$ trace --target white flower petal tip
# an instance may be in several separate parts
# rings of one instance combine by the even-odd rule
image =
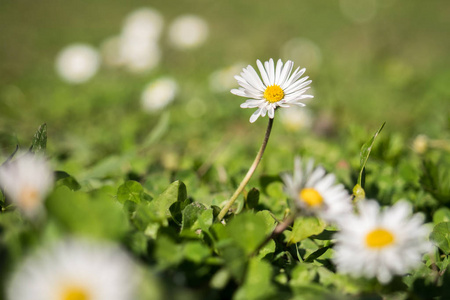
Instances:
[[[250,119],[251,123],[255,122],[258,117],[268,114],[270,119],[274,119],[274,110],[278,107],[288,108],[290,103],[300,106],[305,106],[300,100],[314,97],[313,96],[303,94],[309,89],[308,85],[313,82],[306,77],[301,78],[306,69],[299,70],[299,68],[292,72],[294,63],[289,60],[283,64],[282,60],[278,59],[275,65],[273,58],[263,63],[258,59],[256,63],[260,74],[250,65],[242,69],[241,75],[236,75],[235,78],[240,86],[240,89],[232,89],[231,93],[238,96],[249,98],[246,102],[251,101],[260,101],[257,106],[249,104],[245,105],[241,105],[241,108],[256,108],[261,109],[253,114]]]
[[[420,265],[423,255],[431,250],[432,246],[428,239],[430,228],[423,223],[423,218],[421,214],[412,214],[412,207],[407,201],[399,201],[391,207],[382,210],[375,200],[363,200],[358,203],[358,215],[352,214],[340,223],[341,230],[335,236],[336,241],[334,262],[339,272],[358,277],[376,278],[383,284],[387,283],[396,275],[403,275]]]
[[[350,214],[352,210],[351,197],[342,184],[335,183],[335,175],[328,173],[321,167],[314,168],[314,163],[311,159],[306,164],[302,162],[300,158],[296,157],[294,164],[294,171],[292,175],[284,173],[283,180],[285,187],[285,191],[293,201],[295,203],[295,207],[299,214],[306,215],[315,215],[328,222],[338,224]]]

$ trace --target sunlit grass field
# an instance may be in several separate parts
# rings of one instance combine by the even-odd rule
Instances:
[[[305,75],[312,80],[310,92],[315,97],[307,102],[308,121],[294,126],[276,110],[272,133],[263,159],[247,187],[247,191],[254,187],[260,190],[259,210],[266,209],[281,220],[290,209],[279,174],[292,171],[295,156],[312,158],[330,172],[351,192],[357,181],[360,170],[360,150],[385,121],[385,126],[375,141],[365,169],[365,193],[367,198],[376,199],[383,205],[391,205],[401,199],[409,199],[415,212],[424,212],[426,222],[432,222],[435,211],[449,206],[450,98],[450,3],[446,1],[354,0],[326,1],[216,1],[204,0],[182,1],[14,1],[2,0],[0,4],[0,163],[8,159],[18,146],[25,151],[30,148],[35,133],[44,122],[47,128],[46,154],[53,169],[66,172],[79,183],[79,193],[108,196],[117,203],[117,189],[129,180],[140,182],[148,198],[155,199],[176,179],[185,183],[189,199],[207,206],[222,206],[242,180],[262,142],[269,117],[260,117],[253,125],[248,121],[253,110],[238,107],[245,99],[229,93],[239,85],[232,77],[249,64],[256,66],[256,60],[294,60],[294,66],[306,67]],[[106,39],[120,35],[126,16],[142,6],[158,10],[164,21],[158,42],[162,56],[156,67],[141,73],[129,72],[126,68],[107,66],[104,56],[97,73],[87,82],[71,84],[59,76],[55,68],[56,57],[64,47],[76,43],[90,44],[102,54]],[[154,234],[143,233],[126,220],[126,229],[97,230],[94,236],[122,243],[148,268],[158,265],[164,287],[175,285],[173,299],[246,299],[235,294],[245,279],[235,279],[213,287],[214,293],[207,291],[211,286],[209,274],[217,274],[223,262],[216,262],[213,249],[208,263],[171,261],[160,254]],[[17,233],[7,233],[17,222],[5,218],[1,222],[1,260],[7,267],[1,278],[5,279],[28,252],[46,242],[68,235],[90,236],[88,227],[102,226],[95,220],[105,213],[99,208],[90,216],[83,216],[83,207],[73,213],[87,223],[86,228],[69,218],[53,200],[60,191],[49,196],[49,221],[40,225],[23,223]],[[169,29],[172,22],[181,15],[197,15],[207,22],[208,34],[203,44],[191,49],[175,48],[169,39]],[[178,86],[175,98],[168,106],[152,113],[141,106],[141,95],[146,85],[162,77],[174,78]],[[299,293],[285,291],[291,276],[289,269],[274,259],[272,281],[283,299],[302,299]],[[353,285],[333,279],[330,289],[359,297],[364,294],[389,295],[390,291],[373,285]],[[425,289],[415,286],[411,278],[407,289],[393,288],[407,297],[421,294]],[[238,72],[219,82],[214,74],[237,64],[241,67]],[[195,236],[187,235],[174,238],[179,245]],[[436,256],[444,261],[449,253],[441,248]],[[239,212],[246,205],[240,197],[236,208]],[[160,236],[174,236],[160,228]],[[192,278],[184,273],[193,268]],[[147,242],[149,251],[139,248]],[[133,208],[124,207],[131,216]],[[446,267],[438,266],[444,274]]]

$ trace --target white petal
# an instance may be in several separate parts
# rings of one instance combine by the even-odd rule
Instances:
[[[257,120],[261,113],[261,108],[259,108],[251,115],[250,119],[250,123],[254,123]]]
[[[283,68],[283,63],[281,59],[279,59],[276,65],[275,78],[275,84],[278,85],[279,85],[279,79],[281,74],[282,66]]]
[[[270,83],[266,70],[265,70],[263,65],[260,60],[257,60],[257,65],[261,74],[261,76],[263,80],[266,87],[270,85]]]
[[[269,107],[268,112],[268,114],[269,118],[273,119],[274,117],[274,109],[273,107]]]
[[[281,73],[280,77],[278,81],[278,85],[282,86],[285,83],[286,79],[291,71],[292,71],[293,66],[293,62],[289,60],[288,60],[284,66],[284,67]]]
[[[262,90],[264,93],[265,88],[261,80],[252,66],[249,65],[246,70],[245,68],[244,71],[244,77],[250,85],[251,84],[255,89]]]
[[[272,58],[270,60],[265,62],[265,66],[269,79],[269,85],[273,85],[274,83],[275,76],[274,71],[274,62]]]

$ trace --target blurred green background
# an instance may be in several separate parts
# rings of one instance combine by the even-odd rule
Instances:
[[[360,146],[386,121],[383,135],[396,137],[390,141],[391,147],[410,150],[415,137],[422,133],[430,139],[444,140],[449,138],[450,83],[450,1],[351,0],[329,1],[207,1],[113,1],[109,0],[81,1],[47,1],[1,0],[0,8],[0,153],[4,158],[13,152],[16,143],[26,150],[36,129],[44,122],[48,127],[48,153],[57,169],[63,169],[94,188],[96,179],[123,179],[124,173],[129,178],[141,179],[161,170],[165,182],[174,179],[173,170],[208,170],[209,163],[230,173],[244,172],[252,160],[262,140],[268,117],[261,118],[253,125],[247,121],[254,110],[238,108],[244,99],[230,93],[213,91],[210,87],[211,73],[239,62],[255,65],[256,59],[293,59],[296,66],[307,67],[306,74],[313,80],[311,92],[316,96],[307,106],[313,118],[311,127],[295,130],[282,126],[277,113],[273,132],[261,171],[276,173],[291,167],[295,154],[311,155],[332,167],[344,159],[357,166]],[[119,34],[125,18],[131,11],[143,7],[157,9],[164,18],[164,26],[160,41],[162,60],[156,68],[144,74],[135,74],[102,65],[98,73],[88,82],[74,86],[59,79],[54,67],[56,56],[61,49],[73,43],[87,43],[98,48],[108,38]],[[172,48],[167,40],[167,28],[177,16],[194,13],[208,22],[210,35],[204,44],[195,49],[181,50]],[[164,110],[154,113],[143,112],[139,100],[142,90],[147,83],[162,76],[171,76],[179,83],[177,98]],[[296,38],[306,40],[310,48],[287,53],[285,44]]]

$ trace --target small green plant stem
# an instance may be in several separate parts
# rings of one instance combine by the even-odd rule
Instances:
[[[252,176],[258,165],[261,160],[268,142],[272,128],[273,124],[273,119],[269,118],[269,121],[263,142],[251,166],[246,175],[232,196],[229,200],[221,210],[217,218],[218,221],[220,222],[224,217],[237,198],[244,189],[248,182]]]

